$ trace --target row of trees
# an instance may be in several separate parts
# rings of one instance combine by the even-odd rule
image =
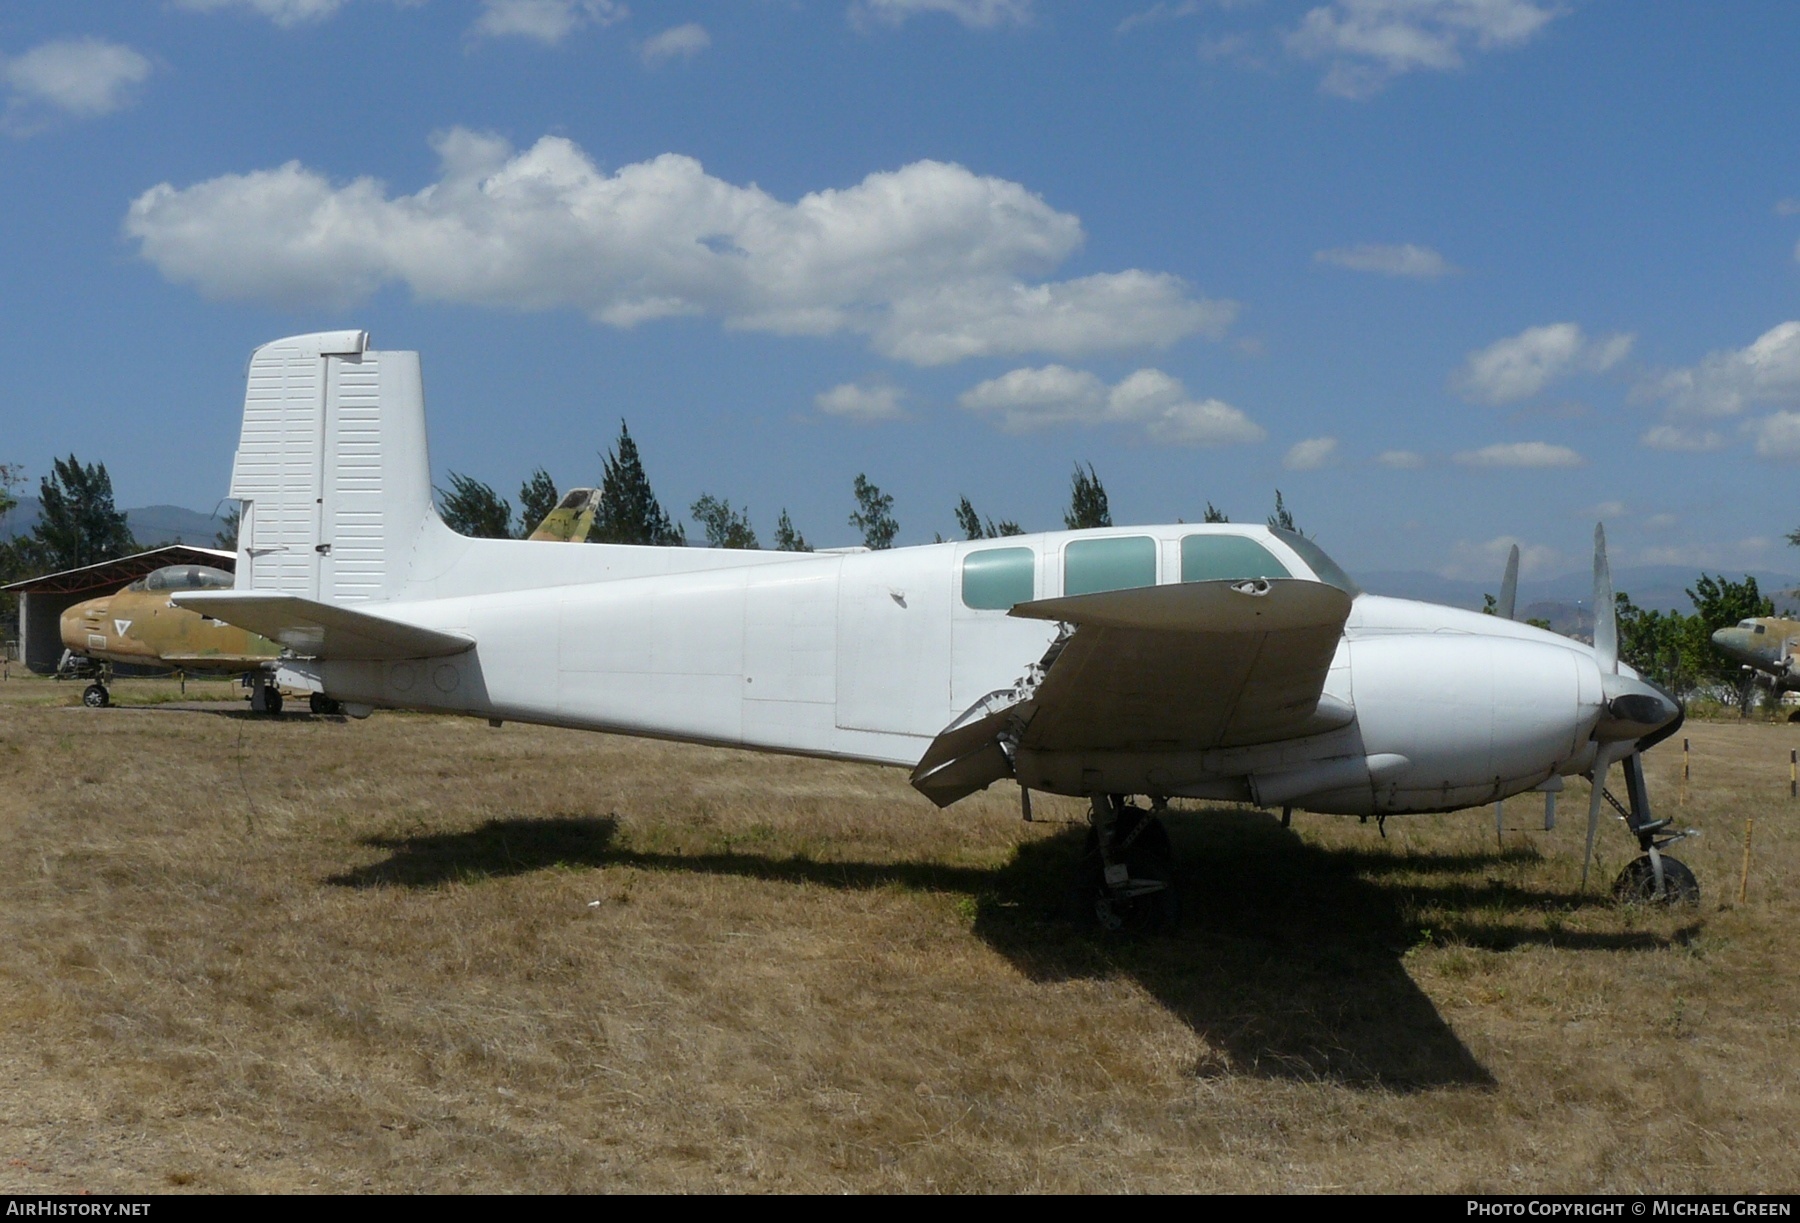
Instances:
[[[673,520],[653,493],[637,446],[623,420],[618,441],[603,457],[599,504],[587,542],[664,545],[686,544],[686,528]],[[440,517],[457,532],[478,538],[525,538],[551,512],[560,497],[551,477],[540,466],[520,487],[518,512],[490,486],[462,473],[451,471],[448,489],[437,489]],[[690,517],[703,529],[708,547],[754,549],[762,547],[746,508],[734,507],[729,500],[704,492],[689,507]],[[892,547],[899,529],[891,497],[859,472],[851,485],[855,506],[847,521],[859,531],[866,546],[877,551]],[[1065,527],[1070,530],[1113,526],[1107,493],[1092,463],[1074,468],[1068,509],[1062,514]],[[970,540],[1025,534],[1016,520],[984,518],[964,495],[953,512],[960,532]],[[783,506],[773,533],[775,550],[812,551]],[[1278,488],[1270,528],[1298,530]],[[1203,520],[1210,524],[1230,521],[1208,501]]]

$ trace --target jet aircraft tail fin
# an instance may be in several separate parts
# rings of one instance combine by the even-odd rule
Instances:
[[[532,541],[565,542],[585,542],[596,517],[600,499],[600,490],[595,488],[576,488],[566,494],[527,538]]]
[[[432,504],[419,359],[417,353],[370,350],[366,331],[338,331],[291,337],[260,346],[249,361],[241,435],[233,466],[230,495],[241,502],[236,588],[336,603],[383,602],[400,594],[420,534],[438,523]]]

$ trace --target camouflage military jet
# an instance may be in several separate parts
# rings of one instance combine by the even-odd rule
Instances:
[[[169,598],[174,592],[231,589],[233,574],[204,565],[186,564],[159,568],[115,593],[82,602],[64,611],[60,623],[65,668],[85,661],[101,665],[97,677],[83,692],[83,703],[96,708],[110,704],[107,682],[112,664],[171,668],[188,672],[240,674],[252,677],[253,705],[260,712],[279,713],[282,697],[272,681],[281,647],[277,643],[249,631],[174,605]]]
[[[1728,657],[1764,676],[1777,692],[1788,689],[1800,689],[1800,636],[1800,621],[1777,617],[1758,617],[1742,620],[1735,626],[1718,630],[1711,637],[1712,644]]]

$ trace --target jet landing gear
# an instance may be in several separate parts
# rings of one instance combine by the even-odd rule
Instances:
[[[82,696],[82,703],[89,708],[107,708],[110,703],[110,694],[108,689],[103,683],[96,681],[88,685],[84,690]]]
[[[1158,813],[1132,806],[1123,795],[1096,795],[1091,799],[1090,828],[1078,869],[1075,899],[1076,917],[1108,931],[1158,932],[1172,929],[1179,918],[1179,897],[1175,887],[1173,851],[1166,829]]]

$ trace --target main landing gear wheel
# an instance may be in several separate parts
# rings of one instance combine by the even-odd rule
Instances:
[[[322,693],[315,692],[310,694],[309,701],[310,713],[320,716],[338,715],[342,713],[341,703],[326,696]]]
[[[1623,903],[1661,903],[1672,907],[1679,903],[1697,907],[1700,900],[1700,890],[1694,873],[1679,860],[1661,854],[1662,884],[1659,892],[1656,877],[1656,864],[1647,853],[1628,864],[1615,881],[1613,891],[1616,898]]]
[[[1174,929],[1179,920],[1181,903],[1175,886],[1174,855],[1165,825],[1154,813],[1129,805],[1117,796],[1095,797],[1092,823],[1078,868],[1074,908],[1076,919],[1110,932],[1157,933]],[[1106,838],[1107,852],[1102,853],[1102,837]]]
[[[82,700],[84,705],[91,708],[104,708],[110,705],[110,695],[108,689],[100,683],[92,683],[85,688],[82,695]]]

